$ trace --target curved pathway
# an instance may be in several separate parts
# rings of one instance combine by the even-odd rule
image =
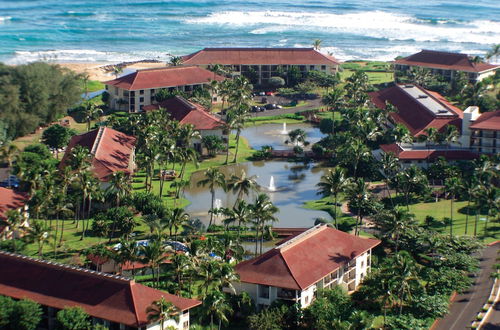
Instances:
[[[461,294],[455,296],[451,305],[449,313],[443,318],[437,321],[432,328],[434,330],[458,330],[469,329],[472,322],[489,297],[493,283],[493,279],[491,278],[492,268],[496,261],[497,254],[500,247],[500,243],[495,244],[487,247],[480,253],[480,270],[473,284],[469,290]],[[498,315],[498,305],[497,310],[493,311],[492,319],[497,319]],[[493,328],[498,329],[498,327]]]

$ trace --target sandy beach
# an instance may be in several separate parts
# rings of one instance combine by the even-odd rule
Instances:
[[[89,80],[105,81],[110,80],[115,78],[114,74],[110,72],[106,72],[104,69],[105,66],[114,65],[118,63],[99,63],[95,62],[89,63],[66,63],[56,63],[61,66],[69,69],[78,73],[84,73],[89,75]],[[162,67],[166,66],[166,63],[162,62],[156,63],[143,62],[139,62],[124,66],[125,70],[134,70],[151,68]]]

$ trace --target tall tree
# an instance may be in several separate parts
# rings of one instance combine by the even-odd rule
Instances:
[[[161,297],[159,301],[154,301],[151,305],[147,307],[146,311],[147,315],[148,322],[160,322],[160,329],[163,330],[165,329],[165,322],[169,320],[173,320],[177,323],[179,322],[180,310],[174,305],[170,302],[166,301],[164,297]]]
[[[259,187],[256,181],[256,176],[248,176],[244,170],[241,170],[240,176],[232,175],[229,181],[228,185],[228,189],[232,191],[237,194],[235,205],[238,200],[242,199],[245,195],[248,196],[253,191],[257,191]]]
[[[204,179],[200,180],[197,184],[199,186],[204,186],[202,187],[208,186],[211,194],[211,210],[215,209],[214,208],[215,202],[215,189],[218,187],[222,187],[225,191],[226,185],[226,179],[224,174],[216,167],[208,168],[204,173]],[[210,215],[209,228],[213,221],[213,212]]]
[[[344,192],[349,182],[344,169],[340,167],[336,167],[330,170],[329,170],[327,174],[322,176],[320,181],[317,185],[319,188],[318,193],[326,197],[333,197],[334,206],[334,210],[333,214],[335,226],[338,229],[337,213],[338,195]]]

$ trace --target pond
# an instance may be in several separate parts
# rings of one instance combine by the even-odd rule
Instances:
[[[324,137],[318,128],[306,123],[300,123],[298,124],[286,124],[285,127],[281,124],[268,124],[249,126],[242,131],[241,136],[245,138],[253,149],[260,150],[262,146],[269,145],[278,150],[289,149],[293,148],[292,144],[286,144],[285,141],[289,139],[288,134],[291,131],[295,129],[303,129],[307,135],[307,141],[310,142],[309,147]]]
[[[311,227],[317,217],[330,218],[326,212],[306,209],[302,206],[304,202],[318,198],[316,185],[327,169],[314,163],[309,164],[281,161],[257,161],[220,167],[220,169],[228,179],[232,175],[240,175],[243,169],[250,176],[256,176],[256,180],[261,187],[261,191],[269,194],[272,202],[281,210],[277,214],[279,222],[272,224],[277,227]],[[185,191],[185,197],[192,203],[185,209],[193,218],[198,218],[207,224],[209,220],[208,210],[211,206],[211,196],[207,187],[198,187],[196,183],[204,178],[203,170],[192,174],[190,185]],[[221,207],[232,207],[235,203],[236,197],[232,192],[226,193],[221,189],[216,189],[216,198]],[[272,179],[276,188],[274,192],[268,190]],[[254,198],[255,193],[247,199],[250,203]]]

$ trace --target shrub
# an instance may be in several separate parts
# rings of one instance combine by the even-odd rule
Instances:
[[[58,328],[62,330],[86,330],[90,328],[91,324],[89,315],[80,307],[73,307],[69,308],[66,308],[56,313],[56,319],[58,324]]]

